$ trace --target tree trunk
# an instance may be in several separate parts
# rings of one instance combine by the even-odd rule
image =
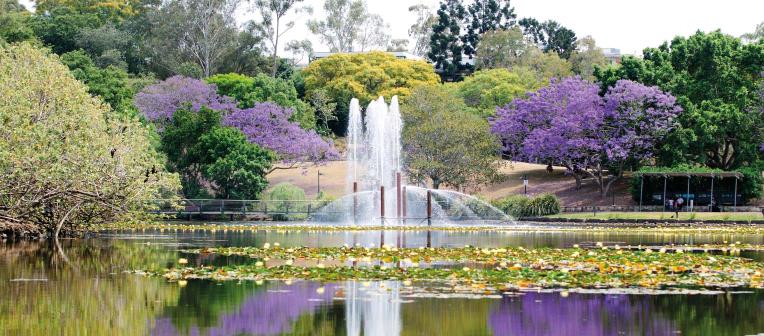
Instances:
[[[440,183],[441,185],[441,180],[438,178],[432,178],[432,183],[433,189],[439,189]]]
[[[279,32],[280,24],[280,19],[278,16],[276,19],[275,27],[275,31],[273,56],[272,73],[272,77],[275,78],[277,73],[278,67],[278,60],[277,56],[278,52]]]

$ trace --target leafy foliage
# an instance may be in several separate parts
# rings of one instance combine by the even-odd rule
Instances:
[[[541,194],[531,198],[524,195],[513,195],[492,201],[492,204],[509,215],[516,219],[526,217],[538,217],[561,213],[561,203],[559,199],[552,194]]]
[[[595,179],[603,196],[629,165],[637,165],[652,155],[654,149],[675,125],[675,119],[682,110],[675,103],[676,99],[654,87],[649,87],[626,80],[619,81],[604,97],[600,97],[596,85],[577,78],[568,78],[534,92],[526,99],[516,99],[513,103],[497,109],[497,117],[492,126],[493,131],[503,139],[505,150],[509,156],[515,159],[540,162],[565,166],[576,179],[578,187],[582,176],[587,175]],[[608,171],[612,177],[609,182],[604,182]]]
[[[443,88],[435,86],[423,86],[416,89],[403,105],[404,130],[402,135],[405,154],[404,162],[408,175],[413,181],[424,181],[429,180],[436,189],[443,183],[456,188],[465,188],[469,186],[475,186],[498,180],[500,176],[499,170],[501,163],[498,157],[499,144],[496,137],[489,132],[487,121],[466,111],[467,107],[458,97],[454,97]]]
[[[421,85],[438,83],[439,81],[430,64],[420,61],[397,59],[393,55],[382,52],[371,52],[354,54],[338,54],[312,62],[303,72],[307,97],[319,90],[325,92],[337,106],[336,114],[337,121],[329,124],[336,134],[344,134],[347,123],[348,105],[351,98],[358,98],[363,106],[382,95],[389,98],[395,95],[403,98],[411,93],[411,89]]]
[[[368,51],[375,47],[385,47],[390,37],[386,32],[388,27],[380,15],[369,13],[365,1],[361,0],[326,0],[323,7],[327,17],[323,20],[310,20],[307,24],[310,31],[319,36],[321,40],[329,46],[332,52],[339,52]]]
[[[272,102],[284,107],[292,108],[294,112],[289,120],[298,122],[302,128],[307,129],[315,128],[315,113],[309,104],[299,99],[298,94],[292,82],[284,79],[274,78],[261,74],[254,77],[232,73],[230,74],[221,74],[210,77],[205,80],[209,83],[216,85],[218,95],[232,97],[237,101],[240,108],[250,108],[259,102]]]
[[[238,129],[221,126],[221,117],[219,112],[203,107],[197,112],[186,109],[180,109],[173,114],[172,121],[167,124],[161,135],[161,146],[164,152],[168,154],[170,169],[182,175],[185,196],[190,198],[205,197],[211,192],[212,196],[225,199],[256,199],[267,184],[265,177],[275,157],[272,153],[248,142],[244,134]]]
[[[461,82],[455,84],[457,95],[462,98],[467,106],[478,108],[482,115],[490,116],[494,114],[497,106],[503,106],[511,102],[516,98],[524,97],[528,92],[538,89],[542,86],[542,82],[537,81],[535,76],[527,72],[519,71],[512,71],[505,69],[479,70]]]
[[[677,37],[657,48],[645,48],[643,60],[631,57],[623,59],[621,66],[596,70],[595,75],[605,88],[621,78],[631,79],[649,85],[656,85],[677,97],[685,112],[679,119],[680,126],[672,134],[662,147],[657,156],[660,165],[670,166],[682,163],[696,163],[726,170],[751,165],[761,157],[759,149],[764,122],[760,112],[752,108],[764,66],[764,44],[744,44],[737,38],[716,31],[709,33],[698,32],[688,38]]]
[[[566,59],[570,58],[574,51],[576,46],[576,37],[573,31],[561,25],[555,21],[549,20],[542,23],[535,19],[531,18],[524,18],[519,21],[519,25],[522,27],[525,34],[531,41],[541,47],[544,52],[556,52],[561,58]]]
[[[468,17],[468,22],[466,25],[466,32],[462,39],[464,43],[464,53],[471,60],[476,53],[483,34],[493,31],[507,29],[515,25],[516,14],[514,13],[514,9],[510,4],[510,0],[488,0],[484,1],[475,1],[467,7]]]
[[[253,107],[244,109],[238,108],[236,102],[229,97],[217,95],[215,84],[207,84],[199,80],[176,76],[154,85],[147,87],[135,97],[135,103],[140,112],[149,119],[162,125],[172,118],[174,113],[185,106],[194,112],[203,107],[222,112],[222,125],[236,127],[242,131],[250,141],[275,152],[280,160],[290,165],[300,162],[318,162],[337,158],[338,154],[331,143],[321,138],[315,131],[302,129],[299,124],[289,121],[293,113],[292,109],[281,107],[272,103],[255,103]]]
[[[89,95],[85,86],[73,78],[66,67],[44,51],[25,43],[0,49],[0,93],[4,98],[0,102],[0,166],[0,220],[30,222],[51,233],[72,232],[89,227],[94,224],[119,218],[143,207],[142,200],[162,197],[164,192],[174,192],[177,187],[177,176],[164,172],[162,160],[149,141],[149,131],[136,120],[113,113],[107,105]]]
[[[61,56],[61,61],[68,66],[74,77],[87,85],[89,91],[92,95],[100,97],[104,102],[110,105],[113,110],[121,114],[126,114],[135,115],[132,105],[132,99],[134,92],[130,85],[128,75],[125,70],[110,65],[105,68],[100,68],[95,65],[90,57],[83,50],[79,50],[66,53]]]
[[[444,81],[455,81],[460,80],[464,73],[471,71],[471,66],[463,61],[464,47],[461,39],[463,20],[466,18],[467,12],[460,0],[442,0],[437,12],[437,21],[432,27],[432,32],[430,36],[430,50],[427,55],[428,59],[432,62]]]

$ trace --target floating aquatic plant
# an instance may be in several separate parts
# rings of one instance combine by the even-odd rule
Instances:
[[[136,271],[141,274],[160,275],[172,281],[195,279],[234,280],[259,280],[300,279],[325,281],[358,280],[448,281],[482,290],[486,288],[514,289],[525,288],[701,288],[742,287],[764,288],[764,263],[738,257],[703,253],[681,253],[675,249],[662,251],[653,249],[629,250],[604,246],[594,249],[572,248],[567,249],[547,248],[529,249],[521,247],[495,248],[398,248],[390,246],[375,248],[356,246],[313,248],[305,247],[287,248],[269,247],[222,247],[185,251],[192,254],[210,254],[248,256],[256,260],[251,263],[221,267],[205,266]]]

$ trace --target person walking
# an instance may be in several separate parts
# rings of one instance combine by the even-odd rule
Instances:
[[[675,213],[677,220],[679,216],[679,213],[683,206],[684,200],[681,196],[676,200]]]

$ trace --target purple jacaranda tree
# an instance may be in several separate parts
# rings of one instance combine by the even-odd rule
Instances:
[[[273,169],[292,168],[307,162],[317,163],[337,159],[339,154],[331,142],[324,139],[314,131],[301,128],[298,123],[289,121],[294,110],[269,103],[258,103],[254,107],[246,109],[238,108],[235,100],[229,97],[217,95],[215,84],[208,84],[196,79],[179,76],[174,76],[154,85],[149,86],[135,96],[135,104],[139,111],[149,120],[158,124],[160,131],[162,124],[171,120],[173,113],[181,107],[188,106],[197,111],[202,106],[221,112],[224,126],[230,126],[238,128],[247,136],[250,141],[275,152],[283,163]]]
[[[502,138],[505,151],[513,160],[533,161],[564,166],[576,180],[576,187],[580,188],[582,178],[588,176],[593,178],[599,186],[601,194],[605,195],[612,184],[621,177],[625,167],[650,157],[655,146],[674,126],[674,120],[681,110],[676,104],[674,97],[656,88],[625,80],[618,81],[603,97],[599,96],[597,85],[578,78],[568,78],[554,81],[549,86],[532,93],[526,98],[517,99],[505,106],[497,108],[497,115],[492,124],[492,131]]]
[[[236,109],[236,101],[230,97],[217,95],[215,86],[197,79],[181,76],[173,76],[159,83],[146,87],[134,97],[134,102],[139,111],[149,120],[160,124],[170,121],[175,110],[187,103],[194,111],[198,111],[200,107],[205,106],[210,109],[223,112],[223,115]]]

